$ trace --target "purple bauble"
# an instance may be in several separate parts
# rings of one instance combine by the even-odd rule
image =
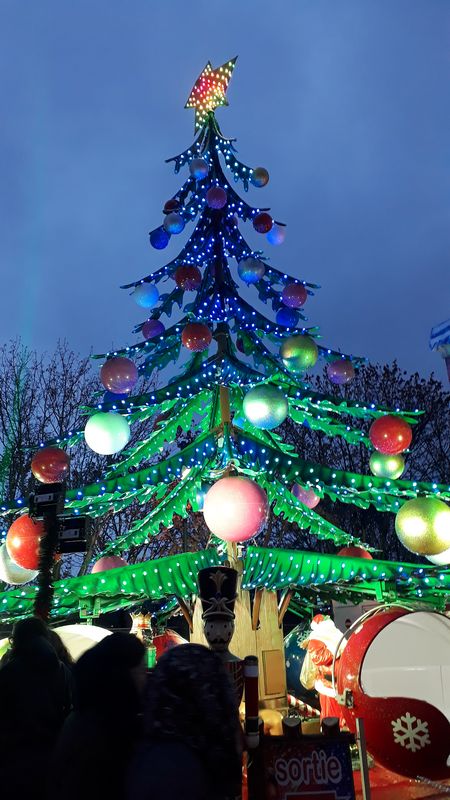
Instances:
[[[178,234],[182,232],[185,226],[184,218],[177,212],[172,212],[166,215],[163,225],[164,230],[169,234]]]
[[[102,366],[100,372],[100,378],[103,385],[108,391],[120,394],[123,393],[129,393],[134,387],[138,379],[138,371],[136,365],[131,359],[123,357],[114,357],[107,360]]]
[[[160,336],[164,333],[165,327],[161,321],[157,319],[149,319],[143,323],[142,328],[142,333],[143,337],[147,340]]]
[[[296,309],[302,307],[306,301],[307,297],[307,291],[305,287],[302,283],[291,283],[284,286],[282,293],[282,300],[285,306]]]
[[[299,316],[298,312],[294,309],[286,307],[281,307],[278,311],[276,315],[276,323],[277,325],[289,328],[295,328],[297,325],[299,320]]]
[[[327,373],[331,382],[336,385],[343,385],[351,381],[355,375],[355,371],[352,362],[348,359],[339,359],[332,362],[327,365]]]
[[[170,235],[165,229],[161,227],[152,231],[149,235],[150,240],[150,244],[156,249],[161,250],[167,247],[170,239]]]
[[[213,186],[207,191],[206,196],[206,201],[209,207],[216,210],[222,209],[226,205],[227,201],[227,193],[222,187],[218,186]]]
[[[291,489],[292,494],[302,503],[306,506],[311,509],[315,508],[320,502],[320,497],[315,493],[313,489],[305,489],[295,482]]]

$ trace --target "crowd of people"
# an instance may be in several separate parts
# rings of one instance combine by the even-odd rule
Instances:
[[[164,800],[230,800],[238,795],[241,778],[241,739],[237,706],[232,685],[218,657],[202,645],[188,644],[175,647],[164,654],[152,670],[146,670],[146,648],[135,635],[115,632],[87,651],[74,663],[59,637],[41,620],[33,617],[18,622],[13,629],[10,648],[0,663],[0,783],[4,796],[40,800]]]

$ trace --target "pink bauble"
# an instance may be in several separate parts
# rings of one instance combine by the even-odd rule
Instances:
[[[282,295],[282,301],[286,307],[297,309],[303,306],[307,299],[307,291],[305,287],[302,283],[290,283],[283,288]]]
[[[243,542],[257,535],[261,530],[266,520],[268,512],[268,502],[266,493],[257,483],[247,477],[225,477],[216,482],[208,491],[205,497],[203,511],[206,524],[213,534],[224,541],[237,542]]]
[[[148,319],[142,326],[142,331],[143,337],[147,340],[154,338],[163,334],[165,330],[165,326],[160,320],[154,319]]]
[[[127,562],[119,556],[111,555],[113,556],[106,556],[102,557],[96,562],[94,564],[92,568],[91,573],[97,573],[123,567],[128,566]]]
[[[306,506],[311,509],[315,508],[320,502],[320,497],[315,493],[313,489],[305,489],[298,484],[296,482],[292,487],[291,492],[300,502]]]
[[[207,191],[206,196],[206,201],[209,207],[217,210],[222,209],[226,205],[227,201],[227,193],[222,187],[218,186],[213,186]]]
[[[338,359],[338,360],[331,362],[327,365],[327,373],[331,382],[336,385],[343,385],[351,381],[355,375],[355,371],[352,362],[348,359]]]
[[[353,545],[351,545],[340,549],[336,555],[345,557],[354,558],[373,559],[373,558],[369,551],[362,547]]]

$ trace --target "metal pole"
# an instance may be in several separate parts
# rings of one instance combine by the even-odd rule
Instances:
[[[358,750],[361,774],[362,794],[363,800],[371,800],[371,794],[366,744],[364,722],[362,718],[356,718],[356,739]]]

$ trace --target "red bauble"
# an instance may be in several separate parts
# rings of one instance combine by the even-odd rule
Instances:
[[[100,369],[100,378],[103,385],[108,391],[119,394],[130,392],[134,387],[138,379],[138,371],[136,365],[131,359],[123,357],[114,357],[107,360]]]
[[[202,278],[200,270],[195,265],[184,265],[177,268],[174,275],[174,278],[178,287],[184,290],[190,291],[191,290],[196,290],[200,287]]]
[[[285,286],[282,292],[282,301],[287,307],[297,309],[304,305],[308,295],[305,286],[301,283],[292,283]]]
[[[351,545],[341,548],[336,555],[350,558],[354,558],[373,559],[372,555],[365,548]]]
[[[360,622],[349,637],[336,670],[336,687],[339,695],[343,695],[345,690],[351,691],[352,707],[342,706],[342,713],[351,732],[355,732],[357,717],[364,720],[367,748],[381,766],[412,778],[420,775],[431,780],[442,780],[448,778],[450,773],[448,762],[450,727],[444,675],[449,668],[450,619],[439,613],[424,610],[412,611],[398,608],[380,611]]]
[[[170,629],[166,629],[164,633],[156,635],[153,639],[153,644],[156,649],[156,660],[158,661],[164,653],[176,646],[181,645],[188,644],[187,640],[182,637],[176,632]]]
[[[206,201],[209,207],[216,210],[222,209],[226,205],[227,201],[227,193],[222,187],[218,186],[213,186],[207,191],[206,196]]]
[[[182,343],[185,347],[193,352],[201,352],[208,347],[212,340],[212,334],[209,328],[205,324],[192,322],[186,325],[182,333]]]
[[[174,198],[172,198],[166,202],[164,206],[163,213],[167,215],[168,214],[178,210],[180,204],[178,200]]]
[[[390,455],[399,454],[408,448],[412,440],[412,430],[408,423],[400,417],[390,415],[386,415],[375,420],[372,424],[369,431],[369,437],[376,450],[384,454]]]
[[[266,233],[272,229],[273,223],[273,219],[267,212],[263,212],[254,217],[253,222],[253,226],[255,230],[259,233]]]
[[[38,569],[40,540],[45,533],[44,524],[42,521],[34,521],[27,515],[22,515],[11,524],[6,537],[6,548],[11,559],[22,568],[32,570]]]
[[[70,461],[68,454],[62,449],[55,447],[46,447],[36,452],[33,457],[31,464],[31,470],[35,478],[43,483],[57,483],[65,480],[68,474]]]

